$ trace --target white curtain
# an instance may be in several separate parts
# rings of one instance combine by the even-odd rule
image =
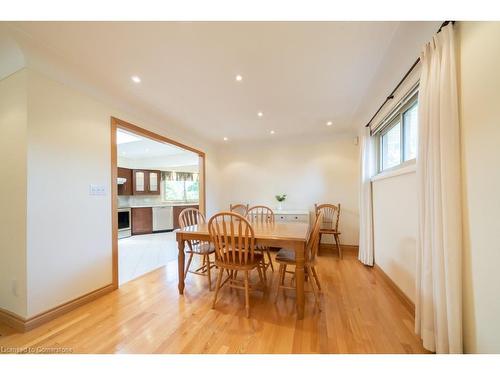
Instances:
[[[460,151],[457,82],[453,24],[442,29],[424,48],[421,57],[422,69],[419,94],[419,144],[417,162],[418,218],[416,288],[416,312],[415,331],[422,337],[424,348],[439,353],[462,353],[461,260],[462,247],[461,220],[461,196]]]
[[[371,179],[376,174],[376,159],[375,138],[370,136],[370,130],[368,127],[363,129],[361,136],[361,157],[360,202],[360,223],[359,246],[358,259],[365,265],[373,266],[374,262],[373,224],[372,186]]]

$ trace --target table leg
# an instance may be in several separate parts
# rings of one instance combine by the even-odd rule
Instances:
[[[304,281],[305,275],[304,276],[305,253],[305,244],[302,243],[298,243],[295,248],[295,252],[296,268],[295,272],[296,292],[296,306],[298,319],[303,319],[304,317],[305,298],[304,291]]]
[[[185,256],[184,250],[185,246],[185,242],[182,238],[177,240],[178,244],[178,278],[179,276],[178,286],[179,294],[183,295],[185,285],[184,281],[185,277],[184,278]]]

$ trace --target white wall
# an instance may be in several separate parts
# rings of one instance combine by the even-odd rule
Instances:
[[[165,126],[154,125],[137,117],[133,117],[68,86],[58,82],[30,68],[28,72],[28,126],[27,257],[28,291],[27,318],[111,283],[111,225],[110,172],[110,117],[115,116],[184,143],[186,138]],[[209,145],[188,143],[207,151],[207,206],[208,212],[215,205],[212,193],[215,189],[213,183],[216,179]],[[89,184],[101,184],[106,186],[106,196],[89,196]]]
[[[339,135],[326,138],[287,139],[281,140],[277,134],[275,141],[227,144],[220,147],[218,155],[220,169],[219,173],[221,186],[220,197],[220,209],[228,209],[230,203],[243,202],[268,205],[273,208],[278,206],[274,196],[285,192],[288,196],[283,208],[308,209],[312,212],[314,208],[314,203],[341,203],[342,209],[340,226],[342,231],[341,243],[348,245],[357,245],[359,228],[358,199],[359,148],[353,142],[353,135]]]
[[[0,308],[7,310],[23,317],[26,313],[26,182],[26,139],[27,119],[26,70],[21,70],[0,81],[0,205],[2,214],[0,216]]]
[[[401,174],[390,177],[378,179],[372,182],[373,190],[374,244],[375,252],[375,263],[394,281],[410,300],[414,301],[415,293],[415,281],[416,259],[417,205],[416,176],[413,166],[408,173]]]
[[[463,273],[463,311],[464,351],[468,353],[500,353],[500,299],[497,292],[500,281],[500,113],[500,22],[458,22],[459,72],[462,146],[464,242]],[[417,226],[415,175],[409,174],[373,182],[375,231],[375,260],[382,268],[410,298],[414,298],[415,235]]]
[[[463,261],[464,343],[466,352],[477,353],[500,353],[500,296],[498,291],[500,283],[500,114],[500,22],[459,22],[460,34],[461,112],[463,172],[464,190],[464,254]]]

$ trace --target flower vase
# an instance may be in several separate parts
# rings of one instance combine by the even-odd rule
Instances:
[[[279,201],[278,204],[278,211],[281,211],[283,207],[281,206],[283,206],[281,201]]]

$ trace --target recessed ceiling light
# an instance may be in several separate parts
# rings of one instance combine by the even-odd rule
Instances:
[[[325,124],[328,126],[332,126],[333,125],[332,121],[329,121]]]
[[[239,82],[240,81],[242,81],[243,77],[240,75],[236,75],[235,80]]]
[[[225,141],[228,141],[228,137],[223,137],[224,142]]]
[[[276,131],[272,130],[270,132],[271,135],[275,134],[275,132]]]
[[[136,83],[140,83],[141,81],[140,77],[134,75],[134,76],[131,77],[132,81]]]
[[[263,117],[263,112],[258,112],[257,115],[259,117]]]

